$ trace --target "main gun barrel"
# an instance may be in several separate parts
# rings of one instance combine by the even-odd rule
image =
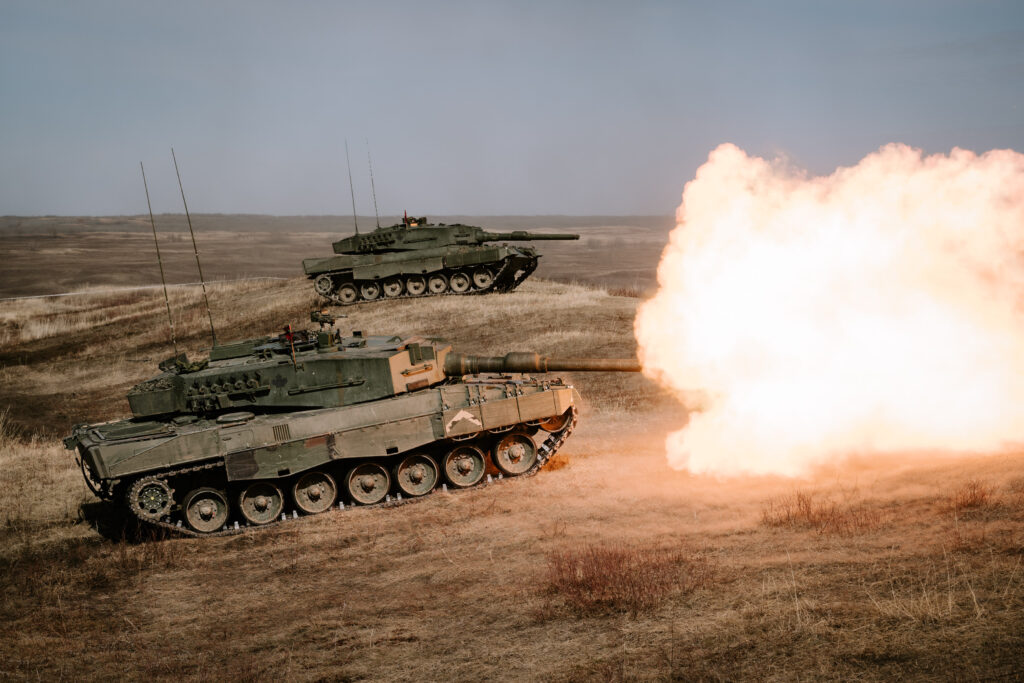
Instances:
[[[640,372],[642,368],[636,359],[610,359],[548,358],[535,353],[525,352],[514,352],[501,357],[476,356],[453,352],[448,354],[444,366],[444,373],[449,376],[458,376],[483,373],[542,373],[556,371],[589,371]]]
[[[580,234],[562,233],[533,233],[525,231],[517,231],[501,233],[496,233],[484,231],[480,234],[484,241],[532,241],[555,240],[576,240],[580,239]]]

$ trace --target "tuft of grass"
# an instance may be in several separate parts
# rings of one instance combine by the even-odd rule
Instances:
[[[941,561],[935,557],[931,564],[917,567],[913,571],[890,569],[889,575],[866,587],[869,600],[881,616],[897,619],[937,624],[942,623],[957,625],[984,619],[1000,613],[1012,613],[1018,609],[1020,604],[1018,597],[1021,582],[1020,559],[1010,568],[998,567],[989,562],[976,562],[971,554],[944,552]]]
[[[801,529],[811,529],[820,534],[850,534],[861,533],[873,530],[880,526],[882,519],[881,513],[863,504],[840,503],[830,499],[817,499],[813,493],[798,490],[789,495],[771,499],[765,502],[761,511],[762,522],[765,526]]]
[[[952,511],[958,512],[989,507],[995,504],[995,488],[980,480],[973,479],[966,482],[952,493],[949,498],[949,506]]]
[[[589,545],[582,547],[560,550],[548,554],[545,588],[548,595],[560,598],[572,613],[582,616],[621,611],[633,615],[657,608],[671,595],[688,593],[708,585],[711,577],[710,565],[706,557],[678,548],[652,547],[646,548],[627,545]]]

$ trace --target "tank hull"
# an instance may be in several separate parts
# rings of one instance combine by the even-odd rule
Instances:
[[[385,299],[511,291],[524,281],[537,267],[539,256],[533,248],[503,245],[472,245],[455,247],[443,247],[413,251],[366,254],[344,254],[318,259],[303,260],[304,273],[314,282],[314,288],[321,297],[336,304],[347,305]]]
[[[404,492],[407,497],[423,495],[447,483],[459,487],[468,483],[456,470],[445,470],[456,451],[472,460],[477,452],[486,456],[485,468],[511,476],[536,472],[551,456],[551,436],[561,434],[560,445],[567,423],[575,421],[576,390],[562,383],[529,379],[484,379],[436,387],[367,404],[298,412],[257,415],[240,413],[182,423],[128,420],[74,428],[85,479],[101,497],[123,503],[144,522],[203,533],[219,532],[236,522],[242,526],[272,522],[289,510],[310,511],[304,482],[318,481],[318,503],[373,504]],[[225,514],[204,520],[200,515],[205,497],[224,502]],[[253,513],[253,501],[273,500],[268,520]],[[138,509],[139,500],[157,499],[149,509]],[[376,476],[375,490],[367,491],[362,483]],[[428,475],[413,485],[410,470]],[[256,494],[276,491],[276,498]]]

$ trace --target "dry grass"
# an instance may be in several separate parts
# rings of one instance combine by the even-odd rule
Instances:
[[[987,615],[1016,609],[1024,583],[1024,574],[1019,555],[1007,574],[998,562],[981,562],[967,553],[944,553],[941,558],[936,557],[933,564],[915,572],[892,570],[887,576],[865,587],[868,597],[881,616],[896,620],[949,626],[956,628],[985,619]]]
[[[707,558],[677,547],[637,547],[619,544],[610,546],[593,545],[551,552],[548,556],[544,588],[548,594],[561,601],[574,614],[583,616],[611,612],[626,612],[632,615],[659,608],[669,596],[690,592],[709,585],[711,573]]]
[[[160,293],[147,290],[117,299],[94,293],[15,311],[0,305],[10,335],[0,348],[0,393],[8,413],[0,424],[0,587],[0,679],[297,680],[421,680],[443,675],[452,680],[771,680],[1012,679],[1024,666],[1024,453],[957,459],[878,458],[846,463],[800,483],[769,478],[719,480],[668,470],[663,438],[685,419],[676,403],[641,376],[573,376],[584,397],[580,424],[551,468],[535,478],[457,494],[440,494],[401,509],[345,510],[223,539],[107,540],[94,527],[103,517],[86,492],[71,455],[55,440],[73,423],[125,414],[124,388],[147,375],[168,350]],[[532,281],[515,294],[352,307],[342,328],[448,336],[472,354],[534,349],[544,353],[623,357],[634,351],[631,322],[638,300],[579,285]],[[265,334],[287,323],[304,326],[312,301],[306,281],[218,284],[210,294],[223,339]],[[193,354],[206,344],[205,317],[193,290],[180,290],[181,344]],[[51,315],[63,331],[20,335]]]
[[[78,519],[81,504],[90,500],[91,496],[71,458],[59,443],[33,435],[22,434],[10,421],[6,408],[0,415],[0,522],[0,539],[23,538],[41,533],[45,529],[65,526]]]
[[[0,297],[49,294],[78,290],[86,283],[96,286],[157,285],[159,280],[148,216],[106,218],[0,217],[0,250],[5,256],[0,262]],[[533,243],[542,255],[538,276],[565,281],[581,278],[594,285],[644,291],[655,286],[655,269],[669,232],[674,225],[672,218],[635,218],[628,223],[562,217],[462,217],[458,219],[496,231],[519,230],[578,232],[583,236],[579,241]],[[331,255],[331,243],[351,232],[351,218],[323,216],[282,217],[192,214],[205,273],[211,281],[263,276],[292,278],[301,274],[301,259]],[[197,280],[192,247],[183,215],[158,215],[156,220],[168,282],[185,283]],[[449,222],[445,217],[430,217]]]
[[[988,507],[995,504],[995,488],[980,480],[972,479],[961,486],[950,496],[949,507],[955,512],[960,512]]]
[[[876,529],[882,523],[882,513],[862,502],[840,502],[805,491],[797,490],[791,494],[770,499],[764,503],[761,512],[762,521],[766,526],[805,529],[811,529],[820,534],[843,534],[862,533]]]
[[[633,298],[643,298],[648,294],[638,286],[633,286],[631,287],[609,287],[608,290],[609,295]]]

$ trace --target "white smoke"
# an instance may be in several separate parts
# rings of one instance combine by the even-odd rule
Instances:
[[[692,402],[693,390],[707,395],[688,425],[667,440],[670,463],[696,472],[801,474],[811,464],[853,452],[914,450],[992,451],[1024,438],[1024,155],[1010,150],[927,156],[905,145],[892,144],[826,177],[814,177],[776,161],[750,157],[731,143],[717,147],[685,188],[674,231],[659,263],[659,293],[641,308],[635,327],[645,371]]]

